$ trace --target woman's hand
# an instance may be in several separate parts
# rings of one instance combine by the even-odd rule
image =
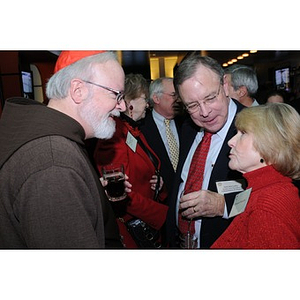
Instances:
[[[126,193],[130,193],[132,190],[131,191],[132,184],[128,181],[129,177],[125,174],[125,182],[124,180],[125,191]],[[105,187],[108,183],[108,182],[106,179],[105,181],[103,177],[100,177],[100,181],[103,187]]]
[[[132,190],[131,191],[132,185],[128,180],[129,178],[125,173],[125,183],[124,181],[125,189],[126,193],[130,193]]]
[[[157,175],[153,175],[151,180],[150,181],[151,189],[154,190],[155,190],[158,178],[158,176]],[[163,186],[164,183],[162,178],[160,175],[159,179],[160,177],[160,183],[159,190],[161,190]]]

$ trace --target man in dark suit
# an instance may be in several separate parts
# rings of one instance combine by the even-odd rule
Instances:
[[[181,127],[180,152],[179,161],[172,196],[170,200],[170,207],[167,219],[167,238],[170,247],[179,248],[181,234],[178,227],[179,209],[183,210],[182,214],[185,218],[194,220],[195,236],[198,240],[197,248],[209,248],[213,243],[225,230],[232,220],[228,218],[237,190],[224,195],[217,190],[217,182],[238,179],[242,179],[242,175],[228,168],[228,154],[230,149],[227,143],[230,138],[235,135],[234,119],[237,112],[245,107],[238,102],[228,97],[228,85],[224,80],[224,70],[215,60],[209,57],[203,57],[195,53],[183,59],[176,72],[174,79],[174,84],[176,92],[180,97],[190,116]],[[205,132],[212,133],[208,154],[206,159],[202,187],[198,189],[181,196],[185,188],[193,155]]]
[[[152,81],[149,88],[150,102],[152,109],[143,120],[142,124],[140,128],[150,146],[161,160],[161,174],[169,195],[173,188],[175,173],[177,165],[179,152],[177,153],[176,166],[173,166],[171,159],[170,147],[167,141],[165,120],[169,120],[170,128],[175,139],[178,148],[179,150],[179,137],[178,132],[179,132],[183,117],[182,112],[182,105],[176,96],[172,78],[164,77]]]

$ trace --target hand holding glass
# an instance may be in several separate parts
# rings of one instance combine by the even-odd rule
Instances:
[[[125,199],[127,196],[125,189],[125,183],[124,185],[125,180],[124,167],[122,164],[112,164],[102,167],[102,173],[103,179],[107,181],[107,186],[106,184],[105,189],[107,193],[108,199],[111,201],[119,201]]]
[[[184,249],[196,249],[197,247],[197,239],[191,231],[191,225],[194,226],[194,224],[192,224],[192,219],[188,219],[188,230],[185,234],[181,234],[180,236],[181,244],[180,242],[180,247]],[[184,191],[181,192],[180,198],[184,195]]]

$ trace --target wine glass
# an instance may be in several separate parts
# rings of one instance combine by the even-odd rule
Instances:
[[[188,229],[186,233],[182,234],[180,234],[180,238],[181,242],[180,243],[180,247],[184,249],[196,249],[197,247],[197,238],[191,231],[191,225],[193,224],[192,221],[193,220],[192,218],[187,220],[188,222]],[[180,195],[180,199],[184,194],[184,190],[183,190]]]

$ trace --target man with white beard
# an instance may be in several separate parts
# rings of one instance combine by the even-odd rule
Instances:
[[[122,245],[112,209],[97,175],[88,158],[84,143],[85,139],[93,138],[110,139],[115,131],[115,122],[113,118],[118,116],[125,108],[123,93],[125,74],[114,53],[99,51],[63,51],[57,61],[54,74],[48,82],[46,92],[49,101],[47,106],[36,101],[23,98],[11,98],[6,101],[0,122],[0,248],[53,248],[76,249],[89,248],[118,248]]]

